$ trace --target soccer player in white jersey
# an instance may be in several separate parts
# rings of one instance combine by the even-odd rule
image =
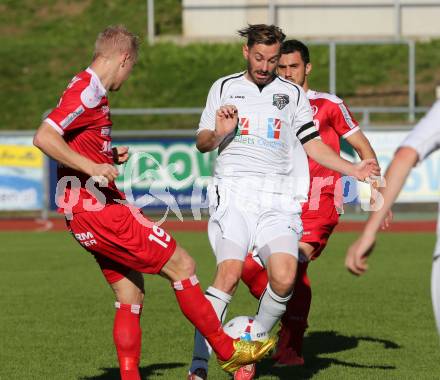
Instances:
[[[285,36],[277,26],[261,25],[250,25],[238,33],[248,41],[243,48],[243,54],[248,63],[246,71],[221,78],[214,83],[209,92],[206,105],[202,115],[197,135],[197,147],[202,153],[218,149],[219,155],[216,161],[213,185],[209,188],[210,217],[208,228],[209,239],[217,260],[217,270],[213,285],[207,289],[206,296],[211,302],[219,317],[224,320],[227,306],[230,301],[240,279],[244,260],[248,252],[255,248],[267,268],[269,283],[260,300],[256,319],[269,332],[283,313],[291,296],[297,266],[298,244],[302,231],[300,216],[302,203],[306,200],[309,186],[309,177],[306,153],[325,166],[361,180],[380,173],[375,160],[366,160],[356,165],[344,160],[330,148],[323,144],[315,127],[309,102],[302,88],[275,75],[281,44]],[[193,358],[188,379],[206,379],[209,350],[202,336],[196,332]]]
[[[371,213],[361,235],[348,249],[345,262],[347,269],[355,275],[362,275],[368,269],[367,260],[375,245],[376,235],[382,221],[397,197],[411,170],[417,163],[422,161],[432,153],[440,148],[440,100],[438,100],[420,121],[401,144],[384,175],[384,186],[380,190],[384,203],[380,209]],[[431,290],[433,307],[438,331],[440,335],[440,222],[437,226],[437,242],[434,251],[431,282]]]
[[[304,232],[299,244],[300,259],[298,263],[297,274],[293,292],[294,296],[288,302],[286,312],[281,319],[282,325],[279,335],[277,350],[273,357],[279,365],[304,365],[302,350],[304,334],[308,326],[308,318],[312,297],[311,287],[307,272],[309,262],[318,258],[326,246],[329,238],[338,223],[339,215],[342,211],[342,185],[340,173],[326,168],[309,158],[310,186],[308,200],[302,206],[301,218]],[[283,41],[277,72],[281,77],[295,83],[304,89],[313,111],[314,123],[323,142],[339,154],[340,150],[340,137],[348,142],[358,154],[361,159],[377,158],[368,140],[342,99],[332,94],[314,91],[309,88],[308,78],[312,70],[309,49],[305,44],[297,40]],[[242,279],[256,298],[260,298],[268,282],[267,272],[254,252],[246,257],[242,274]],[[239,370],[246,373],[234,375],[238,379],[252,379],[255,365]]]

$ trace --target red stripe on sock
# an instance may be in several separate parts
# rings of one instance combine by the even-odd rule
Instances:
[[[221,360],[226,360],[230,358],[234,351],[233,342],[232,338],[225,334],[223,330],[220,322],[212,306],[203,293],[199,284],[190,278],[180,281],[178,286],[174,283],[176,298],[183,313],[187,318],[201,333],[207,339],[214,351]]]

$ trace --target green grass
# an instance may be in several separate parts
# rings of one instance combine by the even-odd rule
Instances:
[[[440,372],[440,358],[438,340],[432,314],[429,289],[431,254],[434,244],[434,234],[382,234],[371,262],[370,272],[363,278],[351,277],[342,266],[344,253],[354,234],[339,233],[334,235],[324,255],[310,266],[313,291],[313,301],[309,328],[305,343],[306,367],[299,369],[273,369],[268,359],[259,366],[259,379],[437,379]],[[67,233],[0,233],[2,248],[0,259],[0,286],[2,290],[0,316],[0,379],[56,379],[107,380],[118,379],[117,361],[112,341],[113,297],[92,257],[80,248]],[[168,283],[159,277],[146,276],[147,295],[142,319],[143,339],[141,366],[143,379],[183,379],[191,356],[193,329],[180,313]],[[176,237],[196,258],[198,265],[198,275],[204,287],[208,286],[214,270],[214,262],[205,233],[177,233]],[[253,315],[256,304],[241,285],[230,309],[229,318],[235,315]],[[209,379],[229,379],[212,360]]]

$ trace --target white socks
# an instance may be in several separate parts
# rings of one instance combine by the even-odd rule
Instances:
[[[271,289],[270,284],[268,284],[265,291],[261,297],[259,303],[259,307],[255,319],[257,321],[269,332],[285,312],[287,303],[292,296],[292,293],[285,297],[284,298],[279,296]]]

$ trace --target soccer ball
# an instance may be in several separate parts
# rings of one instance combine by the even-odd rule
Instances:
[[[224,325],[224,329],[225,333],[235,339],[239,338],[246,341],[262,341],[268,338],[268,333],[259,322],[255,321],[254,318],[246,316],[239,316],[234,318],[228,322]]]

